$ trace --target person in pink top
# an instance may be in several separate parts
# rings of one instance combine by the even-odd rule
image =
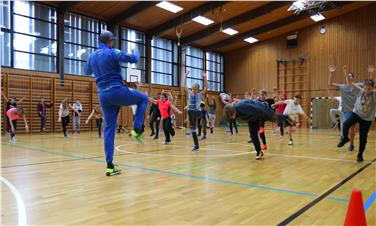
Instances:
[[[29,131],[27,121],[25,116],[24,111],[22,107],[14,107],[16,108],[11,108],[8,110],[7,110],[6,114],[9,120],[10,128],[10,141],[16,141],[15,136],[15,132],[17,125],[17,119],[21,118],[22,117],[25,123],[25,128],[27,133]]]
[[[173,126],[172,128],[171,115],[171,109],[179,114],[183,113],[178,109],[168,100],[168,95],[164,92],[160,94],[160,99],[158,100],[154,100],[153,98],[149,98],[149,101],[157,105],[160,111],[163,122],[163,129],[165,136],[165,140],[164,144],[169,144],[171,141],[170,135],[174,137],[175,133]]]

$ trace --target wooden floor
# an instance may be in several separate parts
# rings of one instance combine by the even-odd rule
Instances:
[[[123,133],[115,138],[117,148],[115,159],[124,170],[123,174],[112,177],[105,177],[105,165],[103,159],[103,140],[97,138],[95,133],[86,133],[71,135],[65,140],[61,134],[37,135],[18,135],[16,144],[11,144],[3,135],[1,149],[2,177],[15,186],[12,190],[7,183],[1,183],[1,217],[3,225],[16,225],[19,221],[26,220],[29,225],[204,225],[277,225],[364,166],[366,168],[312,207],[291,221],[290,225],[343,225],[352,189],[361,189],[365,203],[376,190],[376,165],[368,163],[376,158],[376,130],[370,131],[364,163],[355,162],[356,152],[350,153],[346,148],[336,149],[338,135],[332,131],[299,129],[296,134],[294,146],[288,146],[286,137],[282,142],[267,129],[268,149],[264,160],[256,161],[253,146],[247,145],[248,133],[246,128],[242,128],[239,135],[229,136],[225,133],[225,128],[216,130],[214,135],[209,134],[207,141],[202,142],[200,153],[191,153],[192,142],[191,137],[187,137],[184,130],[178,130],[172,145],[162,145],[163,137],[157,142],[146,136],[146,145],[136,143]],[[366,211],[368,225],[376,225],[376,203],[373,202]],[[26,210],[23,215],[22,200]]]

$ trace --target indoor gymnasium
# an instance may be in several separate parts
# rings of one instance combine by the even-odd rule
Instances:
[[[376,2],[368,1],[42,1],[1,0],[1,8],[1,225],[8,225],[262,225],[376,225],[376,44]]]

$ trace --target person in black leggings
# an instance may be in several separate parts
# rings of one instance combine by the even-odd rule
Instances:
[[[152,132],[151,132],[150,136],[154,136],[155,135],[154,139],[157,140],[159,136],[159,130],[161,118],[161,114],[160,112],[157,104],[151,103],[151,104],[149,112],[149,124]],[[156,99],[154,96],[153,99]]]

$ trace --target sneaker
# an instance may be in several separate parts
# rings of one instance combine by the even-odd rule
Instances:
[[[253,141],[251,140],[249,140],[248,143],[253,143]]]
[[[348,141],[349,143],[349,139],[347,138],[341,138],[340,142],[337,144],[337,145],[338,148],[343,147]]]
[[[122,171],[119,167],[115,166],[113,167],[115,168],[107,168],[106,176],[111,176],[116,175],[121,173]]]
[[[139,134],[134,130],[133,129],[130,133],[131,136],[133,137],[139,142],[143,144],[144,142],[144,140],[141,134]]]
[[[264,154],[263,153],[261,150],[256,156],[255,159],[258,160],[262,158]]]
[[[40,131],[40,135],[44,135],[44,132],[42,131]]]
[[[359,153],[357,156],[357,162],[363,162],[364,160],[362,154]]]
[[[266,144],[262,144],[261,148],[264,152],[265,151],[267,150],[267,145]]]
[[[155,132],[153,132],[149,135],[152,136],[156,135],[155,134]]]
[[[192,152],[197,152],[199,150],[199,146],[194,146],[192,150]]]
[[[204,136],[200,139],[203,140],[207,139],[206,138],[206,136]]]
[[[355,148],[353,144],[350,144],[349,148],[348,146],[348,151],[351,151],[349,152],[354,151],[354,147]]]
[[[290,139],[288,143],[288,145],[293,145],[293,140]]]
[[[166,141],[161,144],[167,145],[171,143],[171,141]]]
[[[259,131],[257,132],[260,134],[265,132],[263,131],[265,131],[263,127],[260,127]]]
[[[152,139],[157,140],[159,139],[158,136],[156,136]]]

